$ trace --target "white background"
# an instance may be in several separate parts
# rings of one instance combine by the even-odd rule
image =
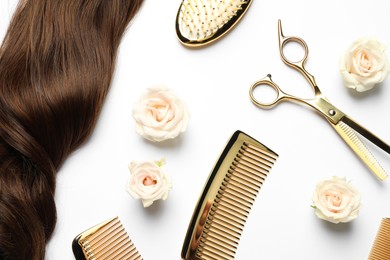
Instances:
[[[284,65],[279,56],[278,47],[277,20],[281,18],[285,35],[301,36],[308,44],[310,51],[307,68],[316,78],[318,85],[333,104],[386,141],[390,143],[390,78],[366,94],[358,94],[343,87],[338,68],[339,58],[354,40],[362,36],[374,36],[390,47],[390,0],[347,0],[341,1],[279,0],[269,1],[255,0],[242,21],[223,39],[207,47],[195,50],[183,47],[177,39],[174,27],[176,14],[181,0],[147,0],[125,35],[121,45],[112,87],[94,133],[87,144],[71,155],[58,173],[56,197],[58,221],[54,235],[47,247],[47,259],[72,259],[71,242],[78,233],[111,217],[118,216],[144,259],[179,259],[183,240],[196,202],[207,177],[220,153],[233,132],[239,129],[254,137],[279,154],[275,167],[267,179],[250,214],[237,251],[236,259],[349,259],[354,260],[367,259],[382,217],[390,216],[390,180],[380,183],[357,158],[325,120],[310,108],[286,102],[271,110],[262,110],[252,104],[248,95],[249,86],[269,73],[280,86],[295,94],[310,93],[310,87],[299,73]],[[174,90],[187,104],[191,113],[191,120],[187,131],[180,138],[160,144],[150,143],[135,133],[135,124],[131,113],[133,104],[146,89],[156,84],[163,84]],[[317,182],[335,175],[345,177],[362,193],[362,206],[359,217],[351,223],[334,225],[318,219],[311,207],[311,197]],[[127,166],[132,160],[155,160],[166,157],[166,167],[172,176],[173,188],[167,200],[156,203],[149,208],[143,208],[141,202],[131,198],[124,190],[129,173]],[[3,36],[16,0],[0,0],[0,25]],[[377,157],[390,172],[389,155],[376,151]]]

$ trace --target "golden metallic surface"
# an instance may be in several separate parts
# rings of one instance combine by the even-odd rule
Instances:
[[[278,155],[254,139],[242,132],[235,132],[217,161],[206,183],[193,214],[182,249],[182,259],[190,260],[233,259],[238,246],[239,240],[252,206],[266,178],[278,156]]]
[[[257,82],[253,83],[249,90],[249,95],[252,102],[257,106],[264,109],[270,109],[282,102],[286,101],[305,104],[313,108],[326,119],[330,123],[345,142],[367,167],[373,172],[378,179],[382,181],[386,179],[388,175],[376,159],[357,135],[358,133],[390,155],[390,146],[378,137],[356,122],[330,103],[326,97],[322,93],[315,81],[315,77],[306,70],[305,66],[308,56],[309,49],[305,41],[301,38],[293,36],[284,36],[280,19],[278,22],[279,42],[279,50],[280,56],[284,63],[290,67],[300,72],[307,80],[310,84],[314,92],[314,97],[309,99],[301,98],[284,92],[272,79],[270,74]],[[303,48],[304,54],[301,60],[297,61],[292,61],[287,58],[284,53],[284,47],[290,42],[294,42],[299,44]],[[255,90],[266,86],[272,88],[276,95],[275,99],[269,102],[263,102],[256,97]]]
[[[76,237],[77,242],[81,249],[86,260],[120,259],[137,260],[142,260],[142,258],[123,227],[118,217],[106,221],[87,230]]]
[[[390,218],[383,218],[382,220],[378,231],[373,245],[368,258],[370,260],[381,260],[390,259]]]
[[[211,43],[219,39],[232,29],[241,19],[249,8],[251,4],[252,0],[183,0],[177,13],[175,26],[178,39],[184,46],[191,47],[201,47]]]

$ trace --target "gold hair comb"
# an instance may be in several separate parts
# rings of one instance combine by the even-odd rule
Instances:
[[[378,231],[372,248],[368,259],[371,260],[381,260],[390,259],[390,218],[383,218],[382,221]]]
[[[251,208],[259,191],[278,156],[278,155],[259,142],[244,133],[240,131],[236,131],[230,139],[214,167],[207,181],[194,211],[184,242],[181,255],[182,259],[189,260],[233,259],[237,248],[240,237]]]
[[[221,37],[234,27],[247,11],[252,1],[250,0],[183,0],[179,8],[176,19],[176,33],[181,43],[189,47],[201,46],[214,41]]]
[[[89,260],[112,259],[142,260],[142,258],[123,227],[118,217],[113,218],[93,227],[78,235],[74,240],[72,244],[73,252],[77,260]]]

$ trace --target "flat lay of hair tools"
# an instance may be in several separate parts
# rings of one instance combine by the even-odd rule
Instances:
[[[106,221],[84,231],[75,238],[72,244],[74,255],[77,260],[88,260],[111,259],[141,260],[142,258],[140,254],[126,232],[118,217]]]
[[[278,21],[279,45],[279,50],[281,58],[285,64],[300,72],[305,77],[312,87],[314,91],[315,97],[311,99],[305,99],[288,94],[281,89],[272,79],[270,73],[264,78],[254,83],[250,88],[249,92],[251,100],[255,105],[261,108],[268,109],[272,108],[281,102],[286,101],[301,103],[305,104],[313,108],[326,118],[329,123],[356,154],[376,176],[380,180],[385,180],[388,175],[379,163],[358,136],[356,131],[390,155],[390,146],[330,103],[326,97],[322,93],[316,82],[314,77],[306,70],[305,66],[308,56],[308,47],[305,41],[301,38],[293,36],[283,36],[281,21]],[[294,42],[299,44],[303,47],[305,52],[303,58],[299,61],[292,61],[286,58],[283,49],[289,42]],[[276,98],[270,102],[262,102],[254,93],[257,88],[267,86],[273,88],[276,93]]]
[[[182,259],[190,260],[203,259],[234,259],[235,253],[246,221],[256,197],[278,156],[277,154],[262,144],[251,137],[240,131],[236,131],[228,142],[210,174],[195,209],[187,231],[181,254]]]
[[[174,259],[191,260],[285,260],[390,260],[390,177],[390,122],[388,114],[390,110],[390,0],[346,0],[335,3],[325,1],[181,0],[170,1],[112,0],[0,0],[0,260],[170,260]],[[278,100],[268,103],[272,94]]]
[[[236,25],[244,15],[251,4],[252,0],[183,0],[179,8],[176,18],[176,33],[181,43],[190,47],[202,46],[215,41],[224,35]]]
[[[371,260],[383,260],[390,259],[390,218],[383,218],[380,225],[374,242],[368,259]]]

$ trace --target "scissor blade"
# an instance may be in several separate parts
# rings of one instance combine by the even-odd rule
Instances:
[[[390,154],[390,146],[378,137],[362,126],[357,123],[353,120],[347,116],[344,116],[341,120],[356,131],[366,138],[374,144],[383,150]]]
[[[365,145],[356,134],[352,128],[342,121],[339,121],[336,125],[332,124],[332,125],[338,133],[356,154],[381,181],[385,180],[388,176],[386,172]]]

